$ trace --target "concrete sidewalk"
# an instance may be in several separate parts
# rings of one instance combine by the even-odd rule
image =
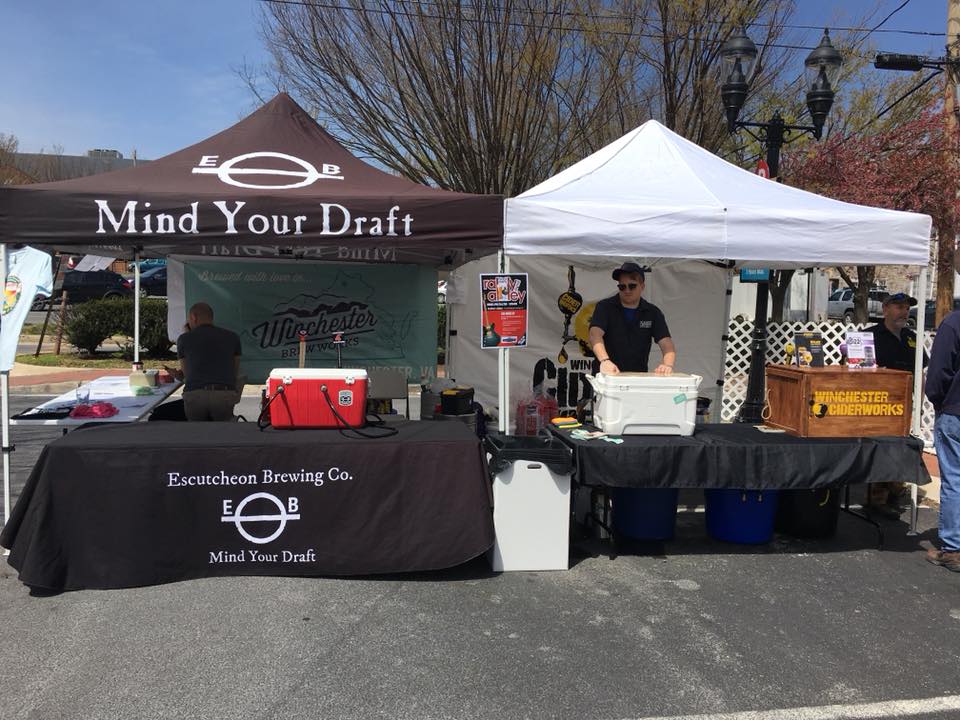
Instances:
[[[112,375],[128,375],[130,371],[129,367],[109,368],[85,368],[51,367],[33,365],[22,363],[15,363],[13,368],[10,372],[10,386],[12,392],[35,394],[57,394],[65,392],[80,383],[88,382],[100,377]]]

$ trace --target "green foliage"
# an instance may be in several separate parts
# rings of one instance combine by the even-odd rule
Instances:
[[[134,313],[134,298],[113,298],[102,300],[95,300],[72,306],[64,327],[64,335],[70,343],[86,354],[93,354],[98,346],[111,337],[118,336],[118,343],[124,356],[129,359],[133,357]],[[140,312],[141,316],[140,345],[152,357],[163,357],[169,354],[171,343],[167,337],[167,302],[161,299],[146,298],[141,300]]]
[[[439,348],[445,348],[446,344],[446,326],[447,312],[445,303],[438,303],[437,310],[437,343]]]
[[[167,334],[167,300],[156,298],[143,298],[140,303],[140,345],[150,356],[161,357],[169,354],[171,344]],[[123,334],[127,341],[123,349],[132,357],[134,328],[134,302],[131,297],[118,301],[125,306],[118,329],[119,333]]]
[[[76,305],[71,309],[64,326],[64,334],[68,341],[84,353],[93,354],[99,345],[112,336],[118,331],[118,322],[125,303],[121,300],[112,299],[93,301]]]
[[[447,308],[445,303],[438,303],[437,310],[437,342],[438,364],[445,364],[446,346],[447,339],[446,334]]]

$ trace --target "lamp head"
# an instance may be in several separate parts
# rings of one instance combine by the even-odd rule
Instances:
[[[807,81],[807,106],[815,129],[814,134],[818,140],[822,135],[822,129],[835,97],[835,93],[833,87],[842,64],[842,57],[831,43],[828,30],[826,28],[820,43],[808,56],[805,61],[805,73]]]
[[[829,35],[829,31],[825,29],[819,45],[808,55],[805,61],[805,76],[808,91],[827,89],[833,89],[836,83],[840,68],[842,64],[842,57],[832,44]]]
[[[747,96],[755,62],[757,57],[757,48],[742,28],[727,40],[719,52],[726,68],[726,76],[721,88],[721,93],[727,118],[728,130],[732,133],[736,128],[736,122]]]

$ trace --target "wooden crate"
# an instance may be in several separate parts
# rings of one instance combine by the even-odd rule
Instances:
[[[911,420],[913,375],[908,372],[882,368],[871,370],[849,370],[844,366],[831,366],[820,368],[804,368],[782,365],[771,365],[766,368],[767,406],[764,413],[766,424],[802,437],[836,437],[905,436],[909,434]]]

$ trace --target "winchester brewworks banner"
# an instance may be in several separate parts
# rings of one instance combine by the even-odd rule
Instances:
[[[406,367],[413,378],[435,374],[437,351],[437,274],[433,269],[415,265],[324,264],[300,262],[189,261],[182,265],[183,309],[203,300],[214,308],[215,324],[232,330],[240,336],[242,345],[241,371],[250,383],[261,383],[273,368],[298,366],[301,330],[304,334],[305,367],[336,367],[336,335],[340,334],[345,343],[341,348],[343,367]],[[180,325],[181,319],[171,317],[171,332]],[[170,280],[176,283],[173,267]]]

